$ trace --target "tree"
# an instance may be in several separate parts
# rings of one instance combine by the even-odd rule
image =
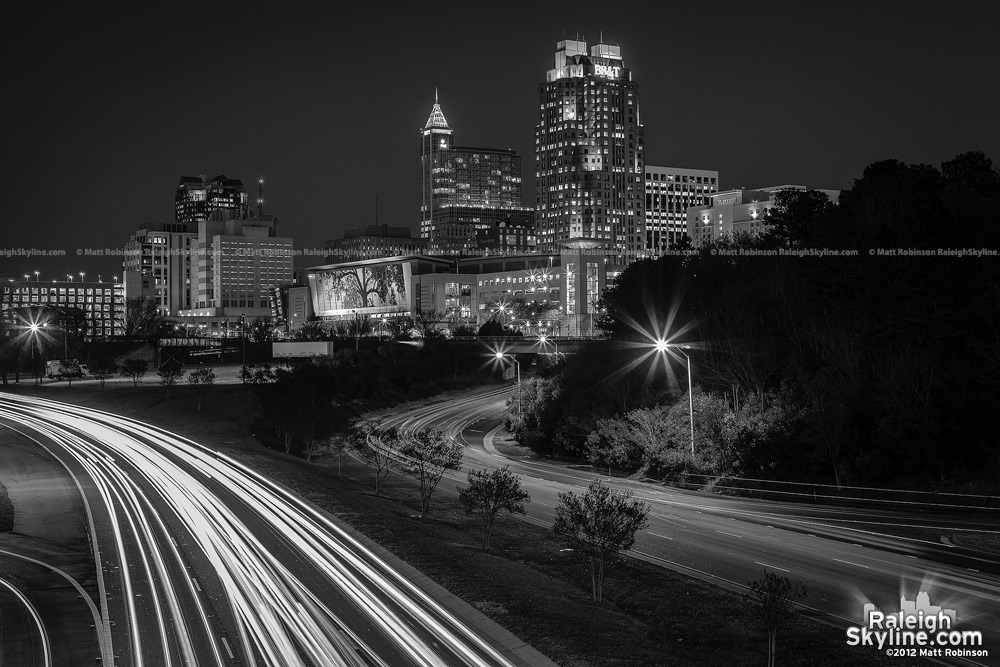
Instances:
[[[530,495],[521,486],[520,478],[510,471],[508,466],[491,471],[468,471],[468,486],[459,489],[459,499],[467,513],[479,512],[482,516],[483,524],[483,551],[488,550],[493,524],[499,513],[525,514],[524,504],[531,501]]]
[[[185,372],[178,363],[169,363],[162,366],[157,374],[160,378],[159,383],[165,386],[167,390],[167,398],[169,401],[171,387],[176,385],[179,380],[185,373]]]
[[[188,383],[197,395],[197,401],[198,409],[200,412],[202,405],[202,400],[209,387],[213,386],[217,377],[212,368],[202,368],[192,371],[188,376]]]
[[[353,441],[355,449],[362,458],[375,468],[375,496],[380,496],[384,482],[391,469],[398,440],[398,431],[394,428],[380,429],[375,421],[369,421],[356,426]]]
[[[563,536],[570,547],[588,558],[591,567],[592,593],[595,602],[602,602],[604,566],[621,552],[632,547],[637,532],[648,525],[648,517],[651,507],[644,502],[632,499],[632,492],[615,490],[605,485],[599,480],[593,480],[584,496],[570,492],[559,494],[559,504],[556,509],[556,518],[553,528],[555,534]]]
[[[464,447],[442,431],[434,430],[426,430],[407,434],[400,441],[399,452],[412,460],[419,478],[421,501],[421,519],[427,518],[431,496],[446,470],[460,470]]]
[[[275,331],[276,327],[271,317],[256,317],[249,325],[247,334],[250,340],[255,343],[270,342],[275,339]]]
[[[791,616],[793,603],[807,595],[806,589],[799,583],[794,584],[787,578],[769,571],[765,567],[763,580],[754,580],[749,584],[750,594],[745,599],[750,615],[768,635],[768,667],[775,667],[776,632]]]
[[[126,337],[134,338],[147,337],[154,335],[158,328],[161,317],[158,312],[155,300],[149,297],[127,297],[125,304],[125,313],[123,327],[123,332]]]
[[[338,465],[338,476],[341,476],[341,466],[343,454],[351,447],[351,438],[344,434],[335,434],[329,439],[328,444],[332,452],[336,454]]]
[[[136,388],[139,381],[148,372],[148,362],[144,359],[129,358],[125,360],[121,366],[120,375],[129,379],[133,382],[134,389]]]

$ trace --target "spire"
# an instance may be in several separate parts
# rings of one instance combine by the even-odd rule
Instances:
[[[424,129],[437,128],[446,129],[450,129],[447,122],[440,105],[438,101],[438,92],[436,87],[435,89],[435,102],[427,121]]]

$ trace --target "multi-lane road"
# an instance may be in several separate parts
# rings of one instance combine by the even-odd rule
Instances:
[[[116,415],[36,398],[0,394],[0,423],[35,441],[59,461],[78,485],[84,501],[97,579],[93,594],[74,580],[97,635],[95,655],[82,656],[65,646],[61,655],[48,650],[46,625],[58,621],[36,613],[27,594],[16,586],[4,586],[1,601],[17,607],[12,598],[20,596],[22,623],[37,625],[37,638],[25,640],[37,657],[24,664],[55,665],[105,664],[126,667],[188,665],[301,665],[366,667],[509,666],[527,664],[492,634],[475,629],[361,544],[332,519],[255,472],[213,450],[156,427]]]
[[[810,592],[803,605],[818,617],[846,627],[860,625],[864,604],[871,602],[885,612],[899,611],[901,595],[913,601],[921,590],[928,594],[931,604],[956,610],[963,629],[980,631],[990,655],[955,664],[1000,665],[1000,560],[994,553],[965,550],[949,542],[948,536],[958,533],[1000,536],[1000,511],[970,511],[928,507],[887,509],[874,503],[868,508],[848,509],[809,504],[757,501],[686,492],[604,477],[610,484],[629,489],[653,507],[649,527],[638,536],[633,555],[736,589],[761,576],[765,568],[803,583]],[[406,429],[441,428],[466,444],[466,469],[508,465],[519,476],[532,497],[526,518],[541,525],[552,526],[559,493],[584,489],[595,478],[592,472],[539,461],[516,460],[501,456],[489,444],[488,432],[497,424],[509,387],[475,392],[457,399],[433,402],[385,417],[383,424]],[[452,476],[451,488],[465,480],[461,473]]]
[[[139,421],[46,400],[1,394],[0,423],[32,439],[65,467],[83,497],[96,579],[85,585],[36,558],[31,565],[68,580],[79,591],[77,608],[64,611],[91,619],[95,655],[85,656],[50,640],[54,623],[17,582],[0,581],[0,604],[15,610],[29,664],[182,665],[332,665],[373,666],[530,664],[493,637],[466,623],[352,537],[332,519],[260,475],[212,449]],[[897,611],[901,594],[912,600],[923,590],[934,604],[958,611],[962,629],[981,631],[989,655],[963,664],[1000,665],[1000,566],[991,554],[962,550],[940,538],[959,532],[997,535],[1000,529],[997,513],[910,512],[877,508],[847,510],[813,505],[742,500],[679,491],[612,479],[652,505],[650,526],[639,536],[633,555],[730,587],[743,586],[767,568],[803,582],[810,591],[805,603],[818,617],[845,625],[859,625],[864,603],[872,602],[885,611]],[[501,386],[431,402],[387,416],[382,423],[409,429],[433,427],[448,431],[466,445],[466,469],[510,465],[532,494],[527,520],[550,527],[560,492],[583,490],[594,478],[591,472],[543,462],[507,459],[491,448],[488,436],[511,389]],[[452,491],[465,479],[457,473],[441,486]]]

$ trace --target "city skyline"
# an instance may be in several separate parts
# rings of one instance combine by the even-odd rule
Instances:
[[[7,204],[1,217],[5,248],[67,249],[66,258],[4,258],[0,270],[8,278],[39,270],[45,280],[80,270],[108,276],[121,272],[121,257],[75,257],[76,248],[119,248],[145,223],[172,219],[174,190],[181,175],[220,174],[243,181],[252,199],[257,177],[265,177],[266,212],[280,217],[296,248],[316,248],[350,228],[374,224],[377,198],[379,222],[418,231],[419,154],[415,132],[425,121],[437,87],[450,124],[460,130],[463,144],[512,148],[524,157],[524,204],[533,206],[534,132],[539,90],[558,40],[577,38],[620,45],[637,80],[647,164],[719,170],[721,188],[757,187],[790,182],[820,188],[844,189],[873,161],[892,158],[935,165],[971,149],[1000,158],[1000,140],[987,131],[1000,93],[982,82],[989,80],[991,4],[958,2],[948,14],[842,4],[835,15],[786,4],[765,14],[723,3],[710,8],[643,9],[641,18],[610,15],[601,5],[575,4],[574,11],[511,5],[484,29],[447,2],[431,18],[416,10],[402,10],[384,25],[358,7],[345,12],[268,7],[234,15],[215,7],[200,8],[198,22],[154,6],[122,15],[107,9],[70,9],[45,18],[26,7],[17,11],[10,64],[13,121],[8,123]]]

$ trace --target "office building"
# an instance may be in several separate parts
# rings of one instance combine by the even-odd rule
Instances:
[[[681,240],[687,233],[687,208],[694,206],[704,206],[710,204],[711,196],[718,192],[719,171],[655,166],[646,164],[645,169],[645,249],[649,255],[654,256],[662,253]]]
[[[646,243],[644,227],[644,129],[640,122],[636,82],[623,60],[620,47],[599,42],[588,50],[586,42],[575,40],[558,41],[554,68],[549,70],[539,89],[539,121],[536,129],[535,220],[540,249],[555,248],[557,240],[576,239],[595,240],[622,264],[643,254]]]
[[[293,242],[291,237],[279,236],[279,219],[269,214],[242,219],[232,218],[233,211],[215,211],[208,219],[199,223],[196,253],[197,270],[196,291],[192,296],[194,303],[190,309],[182,310],[177,315],[198,327],[204,335],[220,335],[237,326],[241,318],[271,317],[271,291],[274,287],[293,283],[292,257]]]
[[[326,241],[325,246],[327,253],[326,261],[330,263],[355,261],[395,256],[425,254],[428,246],[428,239],[412,237],[411,230],[407,227],[395,227],[384,225],[370,225],[349,229],[344,232],[343,238]]]
[[[527,215],[528,210],[523,207],[521,191],[521,156],[511,149],[464,146],[455,145],[453,129],[449,126],[436,95],[433,107],[424,127],[420,130],[421,172],[420,237],[428,240],[430,254],[463,254],[476,249],[476,232],[508,219],[512,215]]]
[[[166,317],[174,316],[181,310],[191,308],[194,302],[197,266],[193,251],[197,244],[198,223],[168,223],[163,221],[147,224],[133,234],[124,247],[123,269],[125,277],[126,298],[145,297],[154,299],[159,315]]]
[[[806,191],[810,189],[800,185],[781,185],[755,189],[734,189],[713,194],[708,205],[690,207],[687,212],[687,224],[688,234],[696,247],[713,239],[741,233],[761,233],[766,230],[765,212],[774,205],[776,193],[788,190],[797,190]],[[822,190],[835,204],[839,198],[839,190]]]
[[[24,319],[30,315],[47,323],[52,327],[60,327],[88,339],[96,339],[122,335],[125,317],[125,290],[123,285],[115,280],[110,282],[77,280],[55,281],[25,280],[10,280],[0,285],[0,308],[4,321],[12,324],[25,325]]]
[[[242,181],[238,179],[229,179],[224,175],[214,176],[203,175],[194,177],[188,176],[181,177],[175,196],[175,222],[196,224],[208,219],[213,211],[232,211],[232,215],[237,218],[246,218],[248,214],[248,200]],[[184,231],[179,229],[169,229],[166,231]]]

